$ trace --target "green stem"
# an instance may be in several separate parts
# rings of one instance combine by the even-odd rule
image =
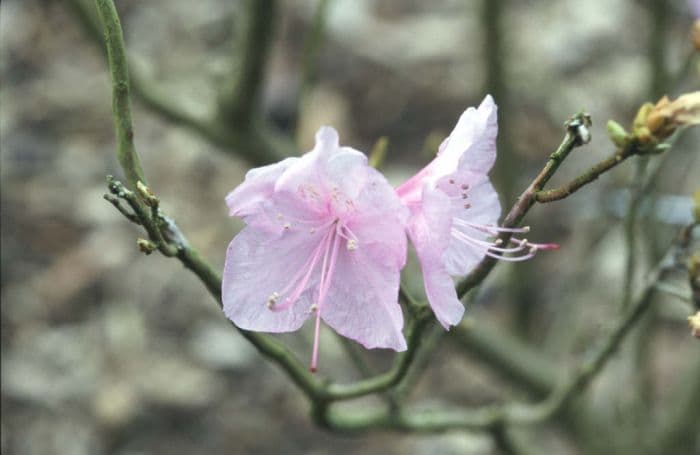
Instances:
[[[300,77],[296,98],[295,111],[292,117],[292,123],[291,130],[299,132],[297,128],[302,107],[305,100],[315,80],[317,71],[318,56],[321,50],[324,40],[325,26],[329,4],[329,0],[319,0],[313,17],[311,27],[304,40]]]
[[[584,186],[594,181],[604,173],[615,167],[628,158],[636,153],[636,149],[632,146],[628,146],[623,149],[619,150],[613,155],[591,167],[588,171],[562,186],[555,189],[545,190],[541,190],[535,193],[534,198],[538,203],[547,203],[557,201],[566,198]]]
[[[133,192],[136,188],[136,183],[140,181],[146,183],[139,159],[135,152],[133,140],[134,135],[130,107],[129,84],[129,77],[121,27],[117,11],[112,1],[102,0],[94,0],[104,32],[104,38],[112,84],[113,115],[117,141],[117,157],[125,174],[127,185]]]
[[[640,295],[627,312],[616,321],[611,330],[585,359],[577,369],[573,376],[561,383],[546,399],[536,404],[489,405],[474,409],[415,409],[388,407],[367,408],[359,412],[341,411],[328,407],[321,408],[317,417],[324,426],[338,431],[353,432],[382,429],[416,432],[440,432],[452,429],[473,430],[492,430],[498,426],[515,425],[534,425],[550,419],[563,409],[570,400],[579,395],[599,372],[616,351],[631,329],[650,306],[656,283],[670,270],[668,263],[672,255],[670,251],[650,276]]]
[[[329,384],[326,389],[329,400],[333,401],[338,400],[345,400],[384,391],[399,383],[407,373],[423,340],[423,336],[426,330],[433,324],[432,317],[425,312],[422,317],[416,319],[412,326],[408,328],[408,347],[406,351],[398,355],[398,358],[391,370],[383,374],[350,384]]]
[[[251,125],[247,123],[239,124],[223,121],[219,118],[211,117],[195,113],[170,93],[162,89],[154,82],[136,72],[131,68],[130,73],[131,77],[130,86],[133,94],[145,107],[168,121],[183,127],[200,136],[228,154],[238,154],[254,165],[261,165],[280,160],[296,152],[296,146],[290,138],[282,134],[270,125],[258,120]],[[84,0],[66,0],[89,37],[97,43],[102,43],[102,27],[99,20],[89,9]]]
[[[231,78],[227,81],[220,95],[219,104],[219,115],[225,124],[252,125],[254,119],[257,115],[261,90],[263,85],[266,65],[273,41],[277,0],[246,0],[245,32],[240,38],[242,42],[237,43],[238,57],[231,71]]]
[[[470,319],[466,319],[450,333],[450,339],[480,360],[486,363],[507,378],[520,385],[537,395],[546,395],[555,388],[558,374],[558,367],[534,348],[525,344],[517,338],[482,321],[477,322]]]

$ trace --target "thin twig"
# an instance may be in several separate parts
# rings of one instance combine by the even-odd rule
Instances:
[[[292,131],[297,131],[297,127],[299,122],[299,117],[305,100],[314,82],[316,76],[318,57],[324,41],[325,26],[329,4],[329,0],[319,0],[312,20],[311,27],[304,40],[301,62],[300,78],[296,95],[295,110],[292,116]]]
[[[136,184],[139,180],[146,183],[138,156],[135,152],[133,140],[134,135],[131,117],[129,90],[129,77],[121,26],[113,2],[97,1],[95,3],[104,30],[108,64],[112,82],[113,117],[117,139],[117,157],[125,174],[127,185],[132,191],[136,189]]]
[[[484,321],[477,322],[468,317],[450,333],[450,339],[460,347],[467,350],[478,359],[486,363],[514,383],[523,386],[536,395],[544,396],[555,388],[559,369],[556,364],[545,357],[535,348],[531,347],[507,332],[489,325]]]
[[[583,145],[591,137],[587,129],[590,125],[590,117],[585,113],[579,113],[566,123],[566,131],[564,139],[557,149],[551,155],[544,167],[518,199],[505,218],[502,224],[505,227],[514,227],[518,225],[532,206],[538,201],[537,196],[572,150],[578,146]],[[458,296],[462,298],[467,292],[479,283],[488,275],[498,260],[487,256],[475,267],[469,275],[458,284],[457,289]],[[498,236],[505,245],[510,237],[508,233]]]
[[[224,82],[218,101],[219,118],[226,119],[224,123],[242,126],[252,125],[253,120],[257,115],[261,90],[264,80],[265,70],[273,39],[277,7],[277,0],[245,0],[245,13],[242,19],[245,23],[244,30],[235,46],[237,51],[230,73],[230,77]]]
[[[340,431],[354,432],[381,429],[418,432],[439,432],[451,429],[488,430],[503,425],[532,425],[548,420],[561,411],[569,401],[583,391],[616,351],[631,329],[650,306],[656,283],[671,269],[668,262],[670,252],[651,274],[640,295],[625,314],[620,317],[610,332],[576,370],[575,374],[560,385],[544,400],[536,404],[490,405],[474,409],[419,409],[378,407],[354,413],[348,411],[342,412],[329,407],[320,417],[325,426]]]
[[[257,165],[270,163],[296,153],[296,147],[290,138],[282,134],[270,125],[258,118],[251,123],[238,124],[223,120],[217,116],[207,116],[196,113],[163,89],[156,83],[138,72],[132,67],[130,71],[130,83],[133,94],[145,107],[168,121],[188,129],[204,138],[226,153],[234,153]],[[99,44],[103,42],[102,26],[84,0],[66,0],[89,38]]]

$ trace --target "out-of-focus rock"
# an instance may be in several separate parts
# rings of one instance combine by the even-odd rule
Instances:
[[[215,323],[203,323],[195,329],[189,344],[190,350],[194,357],[209,367],[219,369],[234,369],[243,368],[249,365],[256,359],[257,353],[236,331],[234,327],[222,320]]]

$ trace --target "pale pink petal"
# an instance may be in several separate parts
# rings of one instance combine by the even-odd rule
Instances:
[[[324,223],[327,219],[327,213],[323,211],[318,212],[316,206],[308,203],[293,194],[285,192],[276,192],[267,200],[258,205],[258,209],[252,214],[246,217],[245,221],[247,225],[262,230],[271,235],[280,235],[288,231],[295,232],[301,230],[308,231]]]
[[[497,118],[497,108],[491,96],[487,95],[477,110],[470,108],[463,113],[449,138],[449,143],[445,146],[444,155],[458,155],[460,171],[469,171],[486,174],[491,170],[496,158],[496,139],[498,131]]]
[[[346,248],[341,248],[333,281],[322,310],[322,319],[342,335],[357,341],[367,348],[389,348],[399,351],[406,350],[405,340],[401,332],[403,325],[403,316],[397,300],[401,268],[406,264],[406,244],[405,225],[408,213],[385,178],[376,170],[368,168],[366,182],[354,202],[355,211],[348,214],[345,225],[352,239],[345,239]],[[351,249],[349,242],[354,242]]]
[[[336,153],[339,148],[337,131],[330,127],[322,127],[316,134],[316,142],[314,147],[311,151],[306,153],[292,166],[283,173],[276,181],[274,188],[276,193],[286,193],[298,199],[300,203],[308,206],[318,212],[327,212],[330,198],[323,167],[329,157]]]
[[[225,200],[229,208],[229,215],[244,217],[253,213],[261,202],[269,198],[274,190],[275,181],[281,176],[283,172],[300,159],[296,157],[291,157],[276,163],[252,169],[246,173],[245,180],[226,196]]]
[[[358,248],[369,247],[369,254],[373,255],[375,260],[400,269],[405,265],[406,255],[406,241],[405,228],[409,213],[407,208],[400,202],[392,188],[383,175],[374,169],[368,168],[366,185],[355,200],[356,212],[346,220],[346,225],[357,236]]]
[[[488,94],[477,109],[471,107],[464,111],[450,135],[441,144],[437,155],[430,163],[396,189],[397,193],[406,204],[416,203],[420,198],[423,184],[429,181],[435,182],[458,171],[467,172],[472,172],[486,175],[492,167],[496,158],[496,138],[498,130],[497,121],[497,108],[491,96]]]
[[[397,299],[400,276],[399,268],[377,262],[369,246],[361,247],[352,251],[341,249],[338,258],[334,277],[326,299],[322,305],[321,318],[340,334],[358,342],[367,348],[387,348],[399,351],[405,350],[407,346],[402,333],[403,323],[403,315]]]
[[[498,195],[487,177],[482,175],[466,172],[456,173],[449,177],[453,184],[440,182],[440,187],[450,187],[444,191],[451,197],[451,206],[452,230],[460,232],[477,241],[484,241],[493,235],[473,227],[465,226],[469,224],[487,226],[497,226],[501,211]],[[447,271],[453,276],[463,276],[469,273],[485,255],[488,248],[477,244],[460,239],[458,233],[451,236],[450,243],[442,257]],[[462,197],[466,193],[466,198]]]
[[[446,270],[442,259],[451,241],[451,227],[452,199],[440,190],[428,184],[423,190],[423,203],[418,210],[414,211],[409,222],[409,234],[414,245],[421,265],[426,293],[429,303],[440,323],[446,328],[459,322],[463,316],[464,308],[457,297],[453,282]]]
[[[337,213],[343,213],[353,208],[351,203],[358,195],[361,190],[365,185],[368,175],[369,168],[366,155],[356,150],[349,147],[339,147],[334,151],[332,155],[327,156],[323,166],[323,175],[327,189],[331,194],[331,201]]]
[[[464,306],[459,299],[457,295],[454,282],[444,267],[439,261],[435,262],[428,260],[423,260],[421,263],[426,296],[437,319],[446,330],[449,330],[450,326],[457,325],[461,320],[464,314],[465,310]]]
[[[367,169],[367,157],[360,152],[349,147],[340,147],[337,133],[332,127],[321,127],[316,134],[316,143],[313,149],[301,157],[299,161],[280,176],[275,185],[275,191],[289,193],[320,212],[331,210],[335,213],[343,213],[351,208],[352,201],[364,185]]]
[[[223,276],[222,297],[225,314],[239,327],[246,330],[269,332],[286,332],[298,330],[310,314],[310,308],[317,296],[319,273],[314,273],[304,291],[294,305],[284,311],[273,311],[267,307],[267,303],[271,295],[276,292],[281,293],[290,282],[298,283],[300,279],[294,280],[296,274],[302,270],[323,236],[322,232],[312,235],[305,231],[287,232],[278,237],[271,237],[264,232],[247,226],[233,240],[228,248]]]

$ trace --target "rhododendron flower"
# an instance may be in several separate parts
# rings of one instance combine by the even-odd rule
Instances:
[[[315,315],[315,330],[311,369],[315,372],[318,357],[320,321],[322,320],[342,335],[358,342],[368,348],[389,348],[399,351],[407,349],[402,332],[403,318],[398,299],[400,271],[406,260],[406,224],[408,212],[384,177],[368,165],[365,154],[348,147],[339,147],[337,132],[328,126],[317,131],[315,149],[298,158],[290,158],[278,163],[249,171],[244,182],[225,198],[232,215],[241,216],[247,225],[231,242],[227,252],[222,288],[224,312],[241,329],[268,332],[288,332],[298,330],[309,316]]]
[[[530,259],[537,250],[557,247],[550,244],[533,244],[524,239],[513,237],[508,245],[503,245],[497,240],[488,240],[502,232],[525,233],[527,228],[510,229],[496,226],[501,210],[498,196],[487,177],[496,159],[497,107],[489,94],[477,109],[469,108],[463,113],[451,134],[443,142],[435,159],[419,172],[397,188],[397,193],[411,213],[408,225],[408,233],[415,247],[421,265],[427,298],[438,320],[446,329],[462,320],[464,308],[457,296],[452,276],[463,276],[469,273],[484,256],[514,261]]]

